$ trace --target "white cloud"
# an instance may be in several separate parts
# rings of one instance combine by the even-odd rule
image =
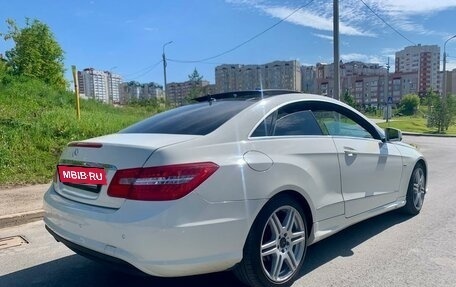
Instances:
[[[333,37],[332,35],[322,34],[317,33],[313,33],[314,36],[324,39],[328,40],[333,41]]]
[[[401,31],[424,35],[437,35],[441,34],[434,31],[424,26],[420,22],[423,17],[445,10],[456,8],[456,0],[364,0],[364,2],[384,20],[395,28]],[[340,30],[341,34],[352,36],[363,36],[374,37],[378,35],[375,31],[384,31],[391,32],[390,28],[384,29],[388,26],[384,22],[378,18],[359,0],[344,0],[339,3],[340,7]],[[320,31],[332,31],[332,1],[322,0],[314,0],[310,5],[300,10],[284,21],[298,25],[311,28]],[[291,14],[298,6],[287,5],[288,1],[283,4],[277,5],[278,1],[264,0],[224,0],[230,4],[258,10],[272,17],[282,19]]]
[[[395,54],[395,52],[399,51],[403,48],[382,48],[381,51],[382,54],[387,55],[391,54]]]
[[[385,11],[392,14],[421,15],[425,15],[430,14],[444,10],[454,8],[456,8],[456,0],[412,0],[370,0],[365,3],[372,3],[381,8]]]
[[[157,29],[158,28],[150,27],[144,27],[143,29],[148,32],[156,31]]]
[[[364,2],[381,17],[396,29],[407,32],[411,32],[422,35],[441,34],[427,28],[418,22],[424,17],[431,15],[441,11],[456,8],[456,0],[376,0],[364,0]],[[359,0],[348,0],[352,6],[358,6],[364,10],[371,18],[375,16]],[[377,20],[378,26],[386,26],[378,18]]]
[[[450,71],[454,69],[456,69],[456,59],[454,59],[448,60],[447,58],[446,69],[446,70],[450,70]]]
[[[343,62],[358,61],[364,62],[367,63],[375,63],[384,64],[386,60],[384,57],[376,56],[372,55],[368,55],[357,53],[349,53],[347,54],[342,54],[340,57]]]
[[[313,28],[318,30],[329,31],[333,31],[333,22],[331,17],[324,15],[318,15],[310,11],[305,10],[301,9],[291,16],[284,21],[286,21],[301,26]],[[256,5],[256,7],[260,9],[267,14],[273,17],[282,19],[286,17],[292,13],[297,8],[293,8],[282,6],[276,6]],[[360,28],[346,24],[342,21],[340,21],[339,29],[341,34],[349,35],[354,36],[374,36],[374,34],[366,31]]]

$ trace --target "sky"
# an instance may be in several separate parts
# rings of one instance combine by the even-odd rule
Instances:
[[[76,1],[60,0],[0,0],[0,33],[7,31],[6,18],[14,19],[22,28],[25,24],[25,18],[37,19],[47,24],[65,52],[66,79],[71,80],[71,65],[75,65],[80,70],[90,67],[120,74],[125,81],[154,82],[163,85],[163,64],[161,60],[164,44],[173,41],[165,46],[167,62],[167,83],[187,81],[189,76],[195,68],[208,82],[215,83],[215,66],[222,64],[262,64],[276,60],[297,60],[303,65],[314,65],[318,63],[331,63],[333,59],[332,20],[332,0],[326,0],[154,0],[82,0]],[[388,57],[394,71],[394,54],[405,47],[418,44],[440,46],[442,55],[444,42],[456,33],[456,0],[340,0],[340,55],[344,62],[355,60],[386,65]],[[456,38],[446,44],[448,70],[456,67]],[[13,42],[0,39],[0,50],[2,54],[13,47]]]

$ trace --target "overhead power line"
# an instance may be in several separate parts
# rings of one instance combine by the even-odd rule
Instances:
[[[131,80],[137,79],[140,78],[149,73],[153,70],[160,64],[162,63],[162,60],[160,60],[152,65],[142,69],[136,72],[128,74],[125,77]],[[136,76],[132,77],[132,75],[135,75],[139,73],[142,73]]]
[[[198,60],[182,60],[167,58],[168,61],[180,63],[199,63],[214,59],[222,56],[232,52],[259,37],[280,24],[289,18],[300,10],[310,5],[314,0],[310,0],[309,2],[304,5],[301,6],[296,9],[291,13],[274,24],[259,33],[255,35],[243,42],[237,45],[230,49],[223,52],[210,57],[205,58]]]
[[[385,20],[377,13],[367,4],[362,0],[360,0],[370,11],[386,25],[392,29],[395,32],[407,41],[414,45],[416,45],[416,43],[415,43],[408,38],[396,29]]]

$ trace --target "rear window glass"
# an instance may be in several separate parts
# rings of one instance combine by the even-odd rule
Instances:
[[[217,102],[206,102],[188,105],[173,109],[153,116],[124,129],[119,133],[151,133],[174,134],[203,135],[210,133],[219,127],[238,113],[253,103],[252,101],[221,101]]]

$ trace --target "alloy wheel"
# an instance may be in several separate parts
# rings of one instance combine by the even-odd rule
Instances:
[[[420,168],[415,171],[413,179],[413,202],[416,209],[421,209],[424,200],[424,196],[426,192],[425,189],[425,178],[424,171]]]
[[[270,280],[275,283],[284,282],[294,275],[300,265],[300,263],[303,258],[306,247],[306,238],[305,225],[302,216],[296,209],[291,206],[284,206],[275,210],[269,218],[263,230],[261,241],[261,245],[260,252],[263,271]]]

